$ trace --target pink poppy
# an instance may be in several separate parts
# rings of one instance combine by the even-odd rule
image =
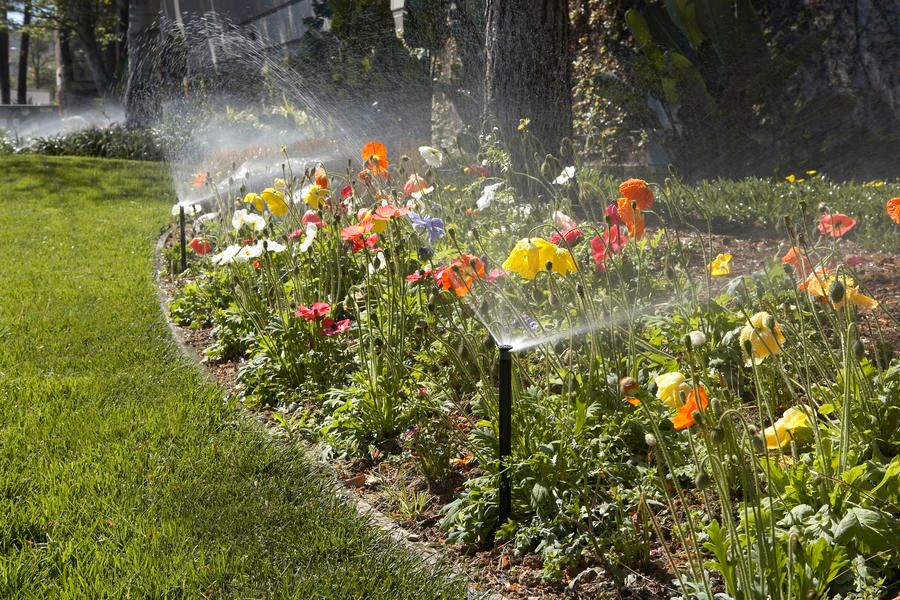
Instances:
[[[407,181],[403,190],[405,195],[410,196],[414,193],[423,192],[429,187],[425,179],[416,174],[412,174]]]
[[[329,337],[332,337],[348,330],[350,326],[351,320],[347,318],[336,322],[333,318],[329,317],[323,320],[321,333]]]
[[[558,232],[554,232],[551,236],[549,240],[552,243],[558,245],[564,240],[567,245],[571,246],[576,244],[583,237],[583,233],[579,228],[572,228],[564,231],[562,235]]]
[[[607,255],[617,253],[624,247],[627,242],[627,235],[624,234],[620,227],[616,226],[607,228],[602,237],[596,236],[591,240],[592,252],[592,257],[599,270],[604,270]]]
[[[343,200],[345,200],[352,196],[354,192],[353,185],[349,184],[342,188],[340,192]]]
[[[498,268],[493,268],[488,274],[486,279],[490,284],[500,279],[504,278],[508,276],[508,272],[502,269]]]
[[[626,225],[623,219],[619,216],[618,211],[618,205],[614,203],[608,206],[605,210],[606,222],[610,227],[617,226],[624,226]]]
[[[302,305],[298,306],[295,316],[305,318],[308,322],[325,316],[330,310],[330,305],[324,302],[316,302],[309,307]]]
[[[318,228],[322,228],[327,227],[327,224],[322,221],[318,211],[312,210],[307,210],[301,218],[301,222],[305,225],[313,224]]]

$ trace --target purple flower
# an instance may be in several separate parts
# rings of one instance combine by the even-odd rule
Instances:
[[[409,212],[408,216],[414,228],[419,229],[424,229],[428,234],[430,242],[433,243],[445,234],[445,225],[441,218],[433,217],[421,216],[413,212]]]

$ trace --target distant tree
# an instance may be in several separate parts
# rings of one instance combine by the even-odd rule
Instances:
[[[485,116],[495,125],[510,146],[515,169],[523,173],[530,168],[534,157],[518,142],[521,121],[528,119],[527,130],[539,144],[538,151],[558,155],[562,140],[572,134],[572,117],[571,98],[572,82],[569,52],[569,21],[567,0],[489,0],[487,6],[486,41]]]
[[[0,0],[0,103],[5,104],[10,104],[11,100],[10,74],[9,71],[9,36],[8,7],[5,0]]]
[[[27,104],[27,89],[28,59],[30,47],[30,35],[29,28],[32,16],[31,9],[31,1],[25,0],[22,7],[23,15],[22,29],[20,35],[17,83],[17,103],[22,104]]]
[[[152,67],[154,63],[153,51],[159,47],[151,43],[154,39],[158,40],[160,34],[158,24],[160,9],[160,0],[130,0],[127,40],[128,72],[124,100],[127,125],[131,127],[146,126],[155,117],[157,109],[157,99],[154,93],[156,86],[153,80],[155,74]]]

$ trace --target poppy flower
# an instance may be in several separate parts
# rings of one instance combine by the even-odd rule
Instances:
[[[843,237],[856,226],[857,221],[851,217],[846,215],[837,213],[838,214],[825,214],[821,216],[817,227],[821,235],[836,238]]]
[[[612,227],[617,226],[625,227],[626,225],[618,213],[618,205],[614,203],[607,206],[605,210],[605,220],[608,226]]]
[[[613,254],[618,252],[624,247],[627,242],[627,237],[619,226],[613,226],[607,228],[602,237],[595,235],[591,242],[592,252],[592,257],[596,265],[598,270],[604,270],[606,266],[606,259],[608,254]]]
[[[620,184],[619,190],[623,197],[629,201],[637,203],[637,208],[642,211],[649,210],[653,204],[653,195],[652,191],[644,180],[632,178]]]
[[[387,157],[387,150],[383,143],[376,141],[372,141],[363,146],[361,153],[362,158],[364,163],[373,173],[377,174],[384,170],[386,170],[389,164]]]
[[[896,197],[888,200],[886,206],[887,212],[889,216],[895,223],[900,224],[900,197]]]
[[[317,210],[323,206],[328,194],[328,189],[316,184],[311,184],[303,189],[301,193],[304,202],[312,208]]]
[[[565,167],[557,178],[554,179],[553,184],[562,186],[568,183],[575,176],[576,170],[574,166]]]
[[[675,430],[683,430],[696,424],[694,413],[701,412],[707,408],[709,402],[707,393],[705,389],[702,385],[697,385],[688,393],[687,400],[674,417],[673,424]]]
[[[655,378],[655,382],[657,386],[657,398],[664,402],[672,410],[678,409],[683,405],[682,395],[688,391],[689,387],[683,374],[679,372],[672,372],[670,373],[665,373]]]
[[[471,288],[473,282],[477,279],[483,279],[485,275],[485,268],[481,259],[467,254],[463,254],[458,258],[453,260],[450,265],[444,267],[434,275],[436,283],[445,290],[453,290],[458,297],[465,296]]]
[[[415,198],[419,198],[424,194],[430,193],[434,189],[429,187],[425,179],[417,174],[412,174],[408,179],[403,189],[405,195],[414,197]]]
[[[795,432],[800,429],[809,427],[809,420],[807,415],[804,411],[791,407],[784,412],[782,417],[777,420],[773,425],[765,429],[763,433],[765,440],[767,449],[774,449],[786,447],[794,437]]]
[[[262,212],[264,211],[265,205],[264,199],[259,194],[255,193],[249,193],[244,196],[243,203],[246,204],[253,204],[257,211]]]
[[[252,267],[257,270],[261,269],[261,262],[259,259],[255,259],[252,263]]]
[[[524,278],[530,280],[534,279],[538,273],[546,270],[548,263],[554,273],[561,275],[577,271],[577,267],[570,251],[541,238],[523,238],[517,242],[505,262],[501,265],[503,269],[518,274]]]
[[[630,236],[634,237],[638,242],[643,236],[645,227],[643,215],[639,206],[634,209],[632,207],[632,201],[626,198],[619,198],[617,201],[617,213],[619,217],[624,223],[628,230]]]
[[[332,337],[349,330],[351,321],[350,319],[345,319],[337,321],[330,317],[323,319],[321,333],[326,336]]]
[[[321,187],[321,188],[328,189],[328,178],[327,173],[323,165],[319,164],[314,172],[314,178],[315,184]]]
[[[791,246],[787,253],[781,258],[782,263],[790,265],[800,273],[802,277],[812,272],[812,264],[806,253],[800,248],[795,246]]]
[[[552,243],[558,245],[564,240],[567,245],[571,246],[576,244],[583,236],[583,232],[577,228],[566,229],[562,234],[557,231],[552,234],[549,240]]]
[[[207,172],[202,172],[196,174],[193,181],[193,187],[198,188],[202,186],[207,182],[209,175]]]
[[[845,273],[834,274],[825,268],[820,268],[810,275],[799,287],[810,294],[819,298],[824,302],[829,300],[835,309],[840,309],[845,298],[858,308],[870,309],[876,308],[879,304],[877,300],[862,293],[851,276]],[[833,285],[840,283],[843,287],[843,292],[839,298],[829,293]]]
[[[266,188],[260,195],[265,202],[270,212],[277,217],[284,216],[288,211],[288,206],[285,200],[283,193],[273,188]]]
[[[198,255],[204,255],[212,250],[212,246],[209,241],[198,237],[194,237],[187,245]]]
[[[478,164],[474,163],[465,168],[465,172],[469,174],[474,176],[487,177],[489,176],[489,170],[485,167]]]
[[[406,207],[398,207],[392,204],[388,204],[379,207],[375,209],[373,219],[389,220],[393,218],[405,216],[410,210]]]
[[[295,313],[295,316],[304,318],[308,321],[311,321],[326,316],[330,310],[330,305],[324,302],[315,302],[311,306],[299,305]]]
[[[498,268],[493,268],[488,274],[486,280],[490,283],[492,283],[508,276],[508,274],[505,270]]]
[[[346,200],[352,196],[354,192],[353,186],[350,183],[341,189],[341,196],[343,200]]]
[[[443,154],[439,149],[427,146],[420,146],[418,150],[423,159],[427,163],[429,167],[437,168],[441,166],[443,159]]]
[[[781,346],[785,341],[781,326],[768,312],[762,311],[753,315],[741,331],[739,339],[742,350],[746,351],[746,344],[750,343],[750,355],[747,360],[747,365],[759,364],[768,356],[781,353]]]
[[[263,230],[266,225],[265,219],[260,215],[249,213],[247,210],[239,209],[234,212],[232,219],[232,225],[235,230],[240,230],[242,227],[247,226],[253,230],[258,232]]]
[[[733,256],[729,253],[722,254],[718,254],[714,260],[707,266],[712,276],[727,276],[731,271],[730,262]]]

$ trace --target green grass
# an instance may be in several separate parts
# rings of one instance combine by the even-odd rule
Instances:
[[[0,566],[0,597],[167,597],[430,598],[462,596],[464,588],[434,578],[333,498],[323,477],[317,476],[297,451],[273,443],[176,351],[159,311],[153,279],[153,243],[167,220],[171,196],[163,168],[147,163],[21,156],[0,158],[0,248]]]

